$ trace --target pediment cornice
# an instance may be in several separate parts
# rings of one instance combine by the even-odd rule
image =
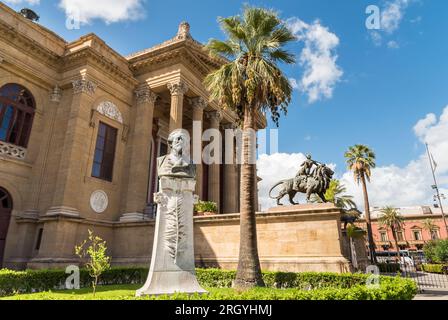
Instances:
[[[61,56],[46,48],[39,43],[32,39],[16,31],[16,29],[0,20],[0,39],[4,40],[7,44],[13,46],[18,50],[27,54],[39,61],[52,68],[57,69],[61,64]]]
[[[67,54],[63,59],[64,71],[72,69],[84,64],[89,64],[99,69],[104,72],[107,76],[112,78],[128,88],[134,88],[138,85],[138,81],[134,78],[132,72],[128,69],[129,70],[124,70],[100,54],[90,47],[86,47],[72,53]]]

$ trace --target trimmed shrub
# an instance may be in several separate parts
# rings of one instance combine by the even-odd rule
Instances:
[[[21,293],[32,293],[65,288],[65,282],[68,276],[64,270],[39,270],[13,271],[4,269],[0,271],[0,296],[6,296]],[[145,268],[114,268],[104,272],[99,282],[99,285],[130,284],[143,283],[146,279],[149,270]],[[91,284],[91,278],[87,270],[81,268],[80,273],[80,287],[89,287]]]
[[[221,300],[268,300],[408,300],[413,298],[417,292],[417,286],[412,280],[395,277],[380,277],[380,288],[371,289],[366,285],[369,275],[359,274],[308,273],[263,272],[263,276],[267,287],[242,292],[231,290],[215,291],[207,295],[176,295],[168,297],[148,297],[144,299],[175,299],[184,300],[191,299],[196,300],[200,299]],[[4,296],[22,293],[29,293],[46,291],[64,288],[65,280],[68,275],[62,270],[18,271],[0,270],[0,296]],[[145,268],[113,268],[103,274],[100,285],[137,284],[144,283],[149,270]],[[197,277],[202,286],[210,288],[230,288],[235,277],[236,271],[225,271],[217,269],[197,269]],[[81,287],[88,287],[91,280],[86,270],[81,270],[80,277]],[[121,297],[126,300],[132,297]],[[271,290],[273,289],[286,289],[284,290]]]
[[[443,274],[444,274],[448,275],[448,265],[436,264],[423,264],[422,267],[423,271],[430,273]]]

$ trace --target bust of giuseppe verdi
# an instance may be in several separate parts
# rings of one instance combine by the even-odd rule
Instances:
[[[190,159],[190,138],[188,132],[182,129],[177,129],[170,134],[168,140],[169,154],[158,158],[158,176],[161,177],[195,178],[196,173],[195,166]]]

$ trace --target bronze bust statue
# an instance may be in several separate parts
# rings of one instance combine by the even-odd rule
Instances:
[[[158,177],[164,177],[168,176],[171,177],[195,178],[196,174],[196,169],[190,158],[190,140],[188,132],[182,129],[178,129],[169,134],[168,143],[170,150],[170,154],[158,158]]]

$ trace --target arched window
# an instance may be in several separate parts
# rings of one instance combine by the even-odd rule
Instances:
[[[35,110],[35,101],[31,93],[27,89],[20,85],[16,84],[7,84],[0,88],[0,141],[26,148],[27,147],[29,138],[31,131]]]
[[[12,210],[12,206],[13,206],[11,197],[10,196],[8,192],[4,189],[0,187],[0,210],[3,211]]]

